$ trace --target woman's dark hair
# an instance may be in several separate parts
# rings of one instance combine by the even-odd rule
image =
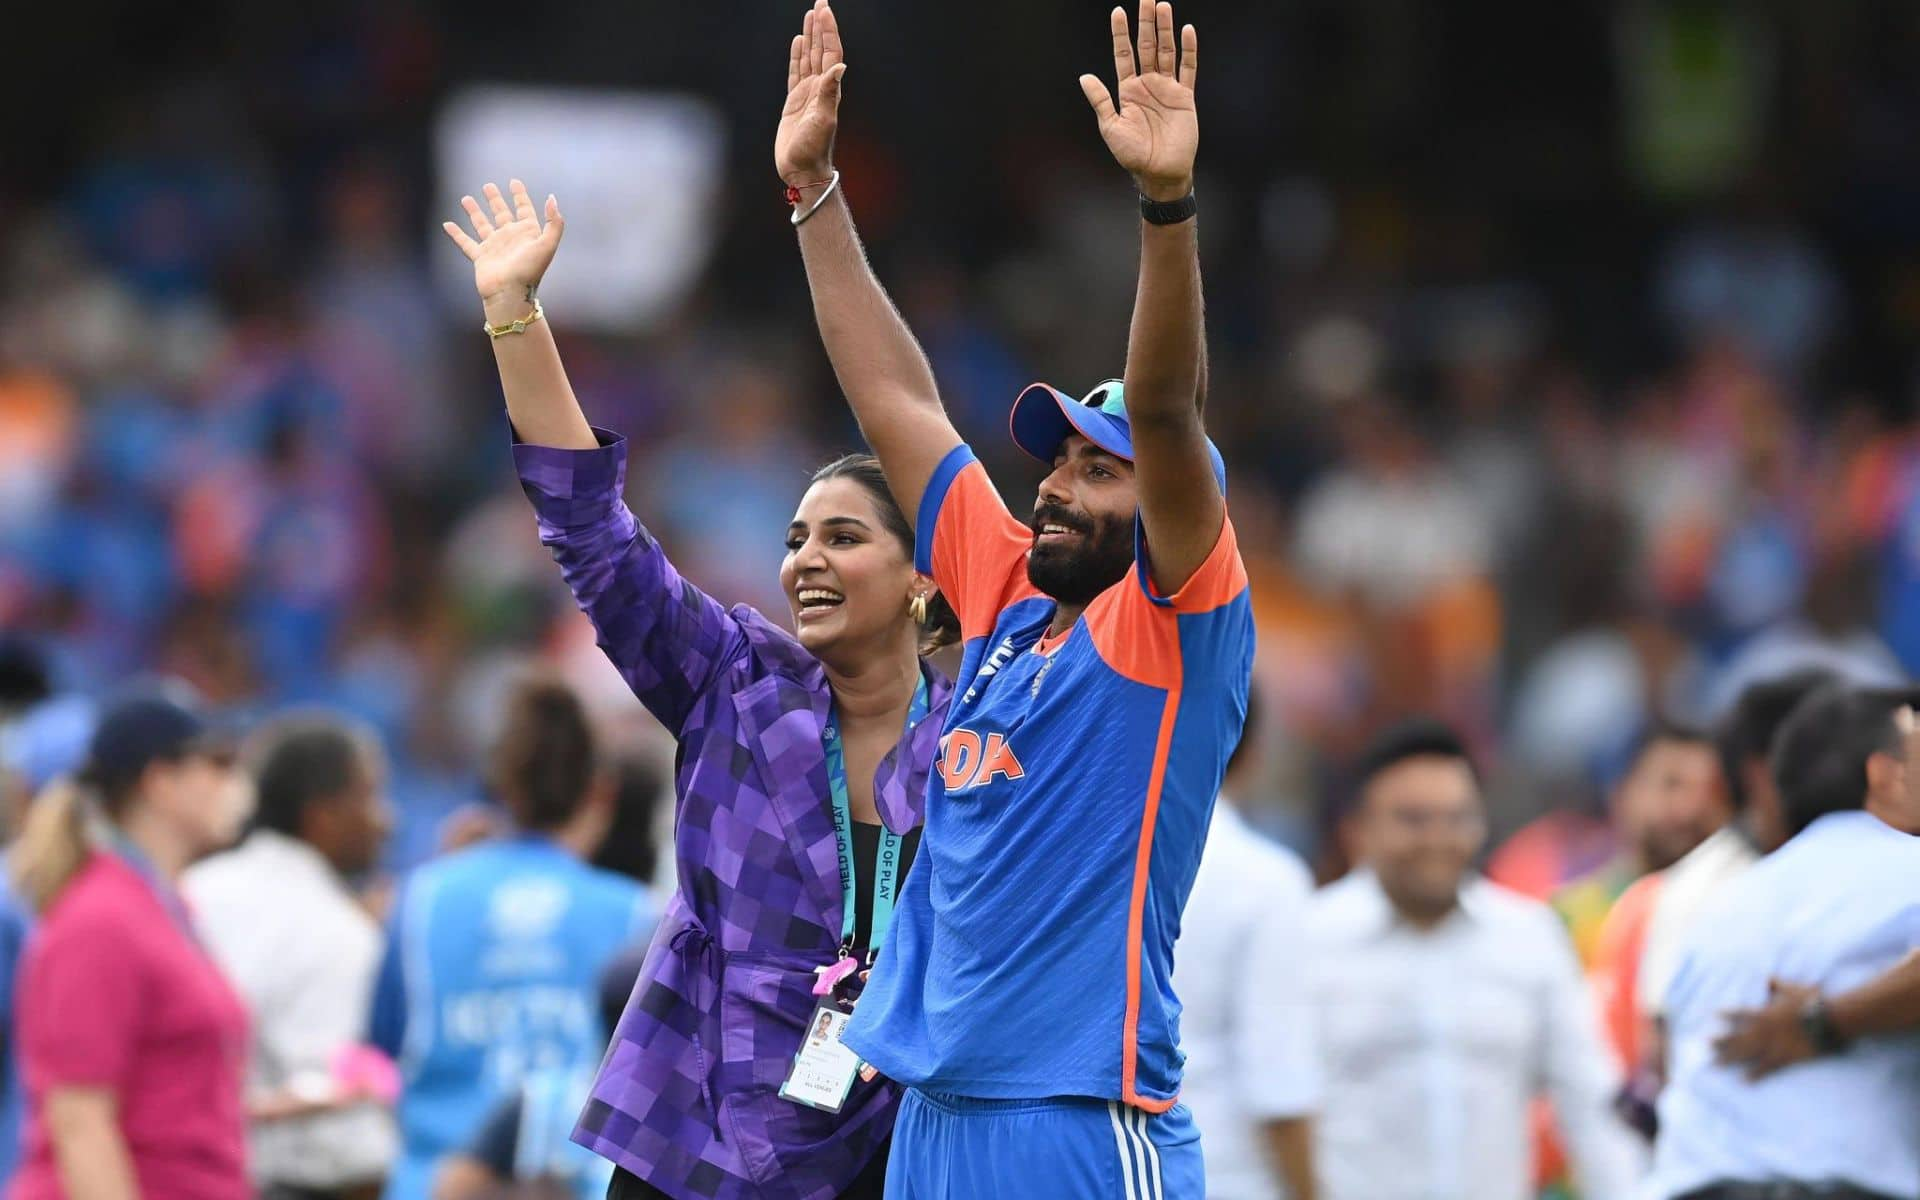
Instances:
[[[886,530],[896,538],[910,560],[915,556],[915,534],[893,495],[879,460],[871,454],[856,453],[847,455],[820,468],[813,476],[811,482],[818,483],[834,479],[848,479],[860,485],[870,496]],[[962,640],[958,617],[943,595],[936,593],[929,600],[919,651],[923,657]]]
[[[494,791],[520,828],[539,833],[563,826],[579,812],[590,794],[597,768],[595,739],[584,707],[574,690],[555,676],[535,673],[517,682],[507,700],[500,735],[492,750],[489,776]]]
[[[614,813],[612,823],[592,861],[595,866],[628,876],[643,883],[651,883],[656,868],[659,848],[655,836],[655,817],[666,782],[664,772],[651,756],[635,750],[611,752],[610,774],[614,788]]]

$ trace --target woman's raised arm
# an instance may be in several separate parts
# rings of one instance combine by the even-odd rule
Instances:
[[[638,522],[623,500],[626,447],[623,440],[601,436],[586,422],[535,294],[559,244],[565,223],[553,196],[546,199],[544,227],[522,182],[512,179],[513,207],[492,183],[483,189],[491,215],[470,195],[462,200],[477,239],[449,221],[444,230],[472,262],[516,440],[514,457],[524,490],[535,508],[541,540],[551,550],[578,605],[596,627],[599,644],[639,699],[677,737],[697,699],[745,648],[745,637],[732,614],[678,573],[650,533]]]

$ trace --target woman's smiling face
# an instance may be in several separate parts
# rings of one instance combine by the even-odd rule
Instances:
[[[913,627],[907,604],[916,580],[909,550],[887,529],[871,495],[855,480],[839,476],[813,483],[803,497],[787,533],[787,553],[779,573],[799,641],[818,658],[855,644],[892,648]]]

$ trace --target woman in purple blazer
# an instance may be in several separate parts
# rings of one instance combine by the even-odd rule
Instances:
[[[921,654],[958,634],[951,612],[912,566],[912,534],[873,459],[857,455],[822,468],[804,495],[789,530],[780,574],[795,632],[743,605],[727,610],[679,575],[622,500],[625,441],[586,424],[534,292],[558,245],[565,222],[551,196],[542,217],[517,179],[510,200],[489,183],[485,204],[464,198],[474,236],[449,221],[444,228],[472,261],[515,433],[515,462],[547,544],[605,651],[645,706],[678,738],[676,849],[679,882],[574,1136],[619,1167],[608,1196],[786,1200],[880,1196],[898,1093],[885,1080],[853,1081],[838,1103],[812,1107],[780,1095],[821,1005],[848,1006],[891,914],[891,899],[916,847],[926,781],[951,688]]]

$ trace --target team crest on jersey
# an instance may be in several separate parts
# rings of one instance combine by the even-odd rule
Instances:
[[[973,730],[956,729],[941,740],[940,756],[937,766],[949,795],[984,787],[1000,779],[1017,780],[1024,778],[1025,770],[1002,733],[981,734]]]

